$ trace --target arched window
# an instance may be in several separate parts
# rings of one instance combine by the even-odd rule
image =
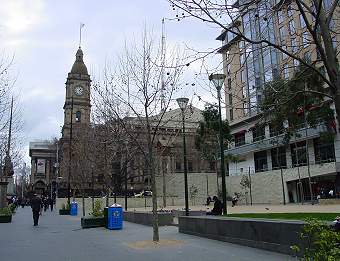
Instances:
[[[81,113],[82,112],[78,111],[76,113],[76,122],[80,122],[81,120]]]

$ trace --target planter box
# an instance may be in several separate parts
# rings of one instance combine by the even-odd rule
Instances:
[[[152,220],[153,216],[151,212],[135,212],[125,211],[123,215],[123,220],[126,221],[145,225],[152,226]],[[173,225],[173,216],[171,212],[169,213],[158,213],[158,222],[159,226],[162,226]]]
[[[0,215],[0,223],[11,223],[12,219],[12,215]]]
[[[84,228],[102,227],[103,227],[105,226],[105,222],[104,217],[82,217],[81,220],[81,227]]]
[[[59,215],[70,215],[70,210],[66,210],[60,209],[59,211]]]

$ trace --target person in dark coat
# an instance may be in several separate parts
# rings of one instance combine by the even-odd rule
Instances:
[[[44,211],[46,212],[49,206],[49,201],[47,197],[44,197],[43,202],[44,207]]]
[[[40,213],[41,215],[41,207],[42,203],[40,198],[36,195],[38,194],[34,194],[34,195],[30,202],[31,203],[32,213],[33,211],[33,216],[34,226],[36,226],[38,225],[39,217]]]
[[[50,197],[48,199],[48,203],[50,206],[51,211],[53,211],[53,207],[54,203],[53,199]]]
[[[340,232],[340,216],[337,216],[335,219],[335,221],[333,221],[332,227],[334,231],[339,232]]]
[[[223,204],[222,203],[217,197],[218,196],[214,196],[213,199],[214,202],[214,206],[211,212],[208,212],[207,215],[222,215],[223,208]]]
[[[206,201],[206,205],[209,206],[212,201],[211,197],[209,196],[208,196]]]

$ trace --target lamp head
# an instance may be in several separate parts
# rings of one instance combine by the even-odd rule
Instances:
[[[187,98],[180,98],[176,99],[176,100],[181,110],[184,111],[186,109],[189,99]]]
[[[224,81],[226,77],[226,75],[224,74],[212,74],[209,76],[209,80],[212,81],[215,87],[218,91],[220,91],[223,85]]]

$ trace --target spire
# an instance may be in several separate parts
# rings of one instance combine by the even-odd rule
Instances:
[[[76,53],[76,59],[72,67],[71,72],[71,73],[78,74],[83,74],[88,75],[88,73],[86,65],[84,64],[83,57],[83,50],[82,52],[81,47],[79,47]]]
[[[79,47],[76,53],[76,61],[81,62],[83,62],[83,50],[82,52],[81,47]]]

